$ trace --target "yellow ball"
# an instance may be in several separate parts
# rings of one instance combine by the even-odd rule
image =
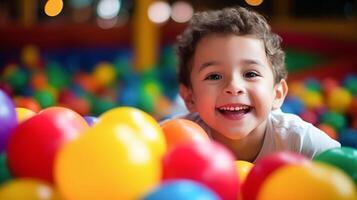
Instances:
[[[329,165],[320,163],[311,163],[311,165],[288,165],[280,168],[267,178],[267,179],[263,184],[258,196],[258,200],[288,200],[316,199],[331,200],[356,200],[357,196],[356,189],[351,179],[344,173],[338,169]]]
[[[56,159],[55,166],[55,180],[60,190],[66,199],[71,200],[106,199],[114,200],[133,199],[139,199],[151,189],[159,184],[161,175],[161,161],[155,157],[144,142],[140,139],[132,128],[124,123],[117,126],[107,126],[104,124],[97,124],[91,128],[87,129],[78,139],[63,146]]]
[[[20,123],[33,116],[36,114],[35,112],[29,109],[20,107],[16,107],[18,108],[15,108],[17,116],[17,119],[19,123]]]
[[[304,84],[302,83],[304,82],[298,81],[292,81],[294,82],[289,82],[289,94],[293,96],[297,96],[300,97],[300,95],[304,92],[305,88]]]
[[[310,90],[306,90],[300,94],[300,97],[306,107],[311,109],[318,108],[322,107],[323,105],[323,98],[320,92]]]
[[[352,101],[352,97],[351,93],[347,90],[343,88],[336,88],[329,93],[327,97],[327,105],[330,110],[341,113],[345,113],[349,107]]]
[[[45,200],[57,200],[61,199],[59,193],[49,184],[45,182],[38,180],[26,178],[23,178],[19,179],[14,179],[1,185],[0,190],[0,199],[5,200],[20,200],[24,199]]]
[[[94,79],[99,83],[99,85],[104,87],[109,85],[110,84],[115,80],[116,76],[116,72],[114,67],[112,64],[105,62],[101,63],[100,63],[94,68],[93,75]]]
[[[161,127],[155,119],[151,116],[143,111],[136,108],[130,107],[118,107],[107,111],[100,116],[97,123],[104,124],[111,127],[124,124],[129,126],[135,130],[135,134],[140,138],[147,143],[149,147],[154,153],[156,155],[160,158],[166,153],[167,146],[164,133]]]
[[[250,162],[241,160],[236,160],[238,161],[235,161],[237,169],[239,176],[240,183],[243,183],[245,180],[252,167],[255,165],[251,163]]]
[[[27,45],[22,48],[21,56],[22,62],[26,65],[31,68],[36,67],[38,67],[38,65],[40,58],[40,53],[37,47],[33,45]]]

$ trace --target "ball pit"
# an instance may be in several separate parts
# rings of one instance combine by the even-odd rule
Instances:
[[[354,198],[355,190],[351,189],[351,181],[347,181],[346,174],[353,177],[356,172],[354,168],[346,168],[348,172],[342,176],[338,165],[349,159],[340,154],[331,160],[319,157],[309,163],[314,167],[296,166],[296,162],[283,161],[279,168],[269,175],[278,174],[274,177],[261,178],[254,191],[245,192],[244,186],[253,181],[254,168],[259,168],[259,164],[255,165],[231,159],[222,160],[215,155],[221,151],[213,148],[204,158],[205,163],[211,163],[198,168],[194,163],[199,163],[199,150],[206,151],[197,147],[186,148],[182,157],[174,156],[172,152],[182,151],[179,136],[190,140],[196,135],[181,124],[174,128],[176,137],[168,138],[165,129],[157,124],[155,129],[162,132],[155,136],[147,125],[154,123],[155,119],[161,119],[171,115],[174,111],[168,109],[177,94],[177,82],[175,68],[176,63],[172,46],[164,47],[158,65],[150,71],[140,74],[134,71],[131,62],[133,56],[130,50],[124,49],[106,54],[107,56],[74,52],[68,49],[66,53],[56,52],[55,56],[47,52],[43,53],[35,46],[25,48],[18,62],[5,64],[0,75],[0,89],[14,100],[12,108],[22,107],[38,113],[45,108],[58,105],[71,109],[84,117],[78,120],[86,122],[86,130],[80,133],[77,139],[64,142],[56,151],[43,144],[31,147],[40,136],[29,136],[21,142],[11,142],[24,148],[18,154],[3,152],[0,157],[1,181],[5,183],[22,180],[24,176],[31,176],[39,182],[47,180],[50,187],[59,188],[61,193],[69,199],[88,199],[94,197],[112,199],[138,198],[143,199],[158,198],[167,199],[180,198],[183,194],[185,199],[195,198],[199,196],[214,199],[222,197],[226,199],[235,199],[245,193],[259,195],[258,199],[270,199],[275,194],[277,199],[289,199],[289,192],[305,191],[294,197],[303,199],[336,198],[345,199]],[[314,124],[333,138],[339,140],[344,147],[357,148],[357,123],[356,74],[348,74],[341,80],[329,77],[318,79],[311,78],[289,81],[289,94],[281,110],[299,115],[307,121]],[[205,172],[212,174],[212,164],[217,171],[223,164],[234,167],[228,169],[230,179],[221,180],[223,175],[217,177],[221,182],[213,184],[204,177]],[[139,108],[142,115],[150,116],[135,120],[131,112],[121,114],[115,109],[119,106],[129,106]],[[52,168],[47,161],[39,160],[45,154],[52,154],[51,159],[55,159],[55,182],[49,172]],[[22,170],[32,172],[18,173],[13,160],[19,160]],[[35,158],[35,153],[38,159],[25,163],[35,163],[36,167],[23,164],[27,157]],[[176,190],[183,185],[190,190],[184,194]],[[27,195],[23,199],[30,199],[34,194],[17,193],[12,192],[13,195]],[[270,166],[265,166],[263,171],[267,172],[276,166],[271,161]],[[202,176],[194,180],[182,180],[182,177],[192,176]],[[179,172],[181,176],[167,175],[169,170]],[[321,167],[316,163],[325,160],[328,167]],[[347,192],[343,197],[338,191],[343,186]],[[49,145],[57,142],[52,138],[44,142]],[[20,124],[15,123],[14,128],[25,131]],[[24,118],[26,114],[16,111],[17,117]],[[32,173],[35,167],[44,174]],[[282,183],[287,187],[286,191],[280,190]],[[38,127],[46,128],[45,123],[38,123]],[[5,185],[0,185],[0,191],[7,190]],[[131,121],[136,121],[137,127],[133,129]],[[203,146],[210,149],[211,142],[203,140],[209,144]],[[166,164],[157,160],[164,157]],[[266,182],[267,187],[257,188]],[[296,158],[292,155],[286,158],[293,160]],[[71,119],[65,119],[67,127]],[[12,172],[13,176],[9,174],[8,164]],[[16,191],[28,189],[17,187]],[[37,130],[27,126],[26,130]],[[169,141],[178,145],[167,145]],[[8,153],[11,161],[5,159]],[[185,168],[193,163],[193,168]],[[316,176],[315,172],[324,176]],[[349,164],[355,161],[348,160]],[[277,172],[281,169],[286,172]],[[336,185],[339,181],[342,185]]]

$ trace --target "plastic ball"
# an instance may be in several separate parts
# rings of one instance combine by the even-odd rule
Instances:
[[[309,90],[314,91],[320,92],[321,91],[321,87],[320,82],[316,79],[313,78],[309,78],[304,81],[305,88]]]
[[[48,80],[49,85],[57,89],[61,89],[67,86],[70,82],[70,78],[71,76],[65,71],[63,66],[62,66],[57,62],[51,61],[47,64],[46,69],[46,73]]]
[[[14,72],[11,74],[5,79],[8,84],[13,88],[15,92],[21,91],[21,89],[25,87],[27,84],[29,79],[29,75],[27,71],[25,69],[21,68],[16,68]]]
[[[34,99],[39,103],[42,108],[46,108],[54,105],[56,101],[55,96],[49,91],[45,89],[43,90],[41,90],[35,91],[34,95]]]
[[[302,113],[305,109],[304,103],[298,98],[294,96],[291,96],[287,97],[281,109],[285,112],[290,113],[296,114],[298,115]]]
[[[343,129],[339,135],[339,141],[341,144],[343,146],[355,148],[357,149],[357,131],[353,129]]]
[[[60,195],[56,189],[51,185],[43,181],[38,180],[34,179],[25,178],[21,179],[14,179],[1,185],[0,190],[0,199],[13,200],[27,199],[42,200],[59,200],[61,199]]]
[[[317,127],[318,128],[328,135],[331,138],[337,140],[338,138],[337,134],[335,130],[331,125],[325,124],[321,124],[317,125]]]
[[[99,116],[99,123],[103,124],[107,124],[107,126],[120,126],[123,124],[128,125],[135,130],[135,133],[148,144],[150,148],[154,153],[156,155],[161,158],[166,152],[167,147],[164,134],[162,129],[156,120],[151,116],[143,111],[136,108],[130,107],[117,107],[106,112]]]
[[[40,63],[40,55],[39,51],[37,47],[33,45],[27,45],[23,47],[21,54],[21,59],[24,64],[28,67],[31,68],[38,68]]]
[[[337,132],[341,131],[342,129],[346,127],[347,123],[346,117],[343,115],[339,113],[333,112],[327,112],[323,114],[322,114],[320,118],[320,123],[322,123],[327,124],[332,126],[336,131]]]
[[[17,119],[19,123],[20,123],[29,118],[35,115],[36,113],[34,111],[30,110],[31,109],[16,107],[18,108],[15,108],[17,116]]]
[[[324,78],[321,82],[322,90],[325,95],[327,95],[336,88],[339,87],[339,84],[337,80],[333,78],[331,78],[327,77],[329,78]]]
[[[315,112],[311,110],[306,110],[304,111],[300,114],[300,117],[305,121],[315,125],[318,123],[319,118],[316,112]]]
[[[184,179],[188,179],[193,180],[205,185],[218,194],[221,199],[237,199],[239,193],[240,187],[238,175],[235,164],[235,159],[233,155],[230,151],[220,144],[215,142],[208,142],[204,143],[200,142],[190,142],[178,146],[167,153],[163,159],[163,180]]]
[[[311,162],[310,160],[302,155],[291,152],[283,151],[284,152],[279,152],[268,155],[262,158],[262,159],[255,163],[254,167],[251,170],[242,186],[242,196],[244,200],[256,200],[259,192],[266,179],[275,171],[281,167],[287,165],[294,164],[305,165]]]
[[[293,81],[295,82],[290,82],[288,83],[289,87],[289,93],[290,95],[299,97],[304,93],[305,89],[305,87],[303,83],[299,81]]]
[[[254,164],[250,162],[242,160],[239,160],[235,161],[237,169],[239,176],[240,183],[243,183],[245,180],[251,169],[253,168]]]
[[[13,129],[17,126],[17,119],[16,112],[14,104],[10,98],[10,97],[6,95],[3,91],[0,90],[0,153],[4,151],[6,147],[9,138],[12,133]]]
[[[79,135],[81,131],[88,127],[87,123],[85,121],[80,115],[69,109],[60,107],[51,107],[42,111],[19,124],[14,130],[9,140],[7,149],[8,163],[9,168],[12,174],[17,177],[31,177],[53,182],[53,170],[54,160],[57,152],[60,147],[67,142],[74,139]]]
[[[342,148],[337,148],[329,149],[325,151],[314,157],[314,160],[317,161],[323,162],[330,165],[334,166],[340,169],[350,176],[353,180],[356,186],[357,186],[357,149],[352,148],[348,147],[340,147]]]
[[[327,97],[327,105],[330,110],[333,111],[341,113],[345,113],[346,111],[349,107],[352,101],[352,97],[351,93],[347,90],[343,88],[337,88],[332,91],[331,91]]]
[[[344,87],[353,95],[357,95],[357,76],[355,73],[354,75],[350,75],[346,76],[346,77],[343,82]]]
[[[113,200],[132,199],[139,199],[151,189],[159,184],[161,175],[161,160],[156,157],[145,142],[140,138],[130,124],[123,123],[117,126],[110,126],[98,122],[96,125],[88,129],[76,140],[64,145],[58,154],[56,160],[55,171],[56,183],[66,199],[82,200],[93,199],[109,199]]]
[[[28,97],[16,97],[15,96],[14,101],[16,107],[21,107],[29,109],[37,113],[38,112],[39,112],[41,108],[39,104],[35,99]]]
[[[206,132],[196,123],[192,121],[185,119],[169,119],[171,120],[164,121],[161,125],[162,128],[165,135],[165,137],[167,144],[168,149],[171,149],[178,145],[182,144],[186,142],[195,141],[199,142],[200,141],[209,141],[209,138]]]
[[[88,124],[89,126],[93,126],[98,120],[98,118],[94,116],[84,116],[84,118]]]
[[[305,90],[300,96],[301,99],[306,107],[310,109],[319,108],[323,106],[323,98],[320,92],[309,90]]]
[[[168,181],[164,182],[157,188],[144,197],[143,200],[168,200],[166,199],[175,200],[219,200],[220,198],[211,190],[205,186],[197,182],[189,180],[171,180],[173,181]]]
[[[100,86],[104,87],[110,85],[115,80],[116,76],[116,71],[114,67],[111,63],[103,62],[96,65],[93,72],[93,76],[94,78]]]
[[[12,177],[9,170],[7,166],[7,160],[6,155],[5,153],[1,153],[0,156],[0,185],[5,182],[11,179]]]
[[[308,165],[287,165],[280,168],[270,176],[267,179],[263,185],[258,195],[258,200],[287,200],[285,199],[293,200],[312,199],[337,200],[353,200],[357,199],[357,195],[356,188],[351,180],[347,175],[337,168],[321,163],[312,163]]]
[[[357,118],[357,96],[353,97],[353,98],[347,112],[349,114],[353,117]]]
[[[98,91],[99,86],[98,82],[93,77],[88,74],[83,73],[79,73],[75,75],[74,80],[75,84],[79,85],[84,91],[91,93],[96,93],[97,89]]]
[[[43,72],[40,72],[33,74],[30,81],[30,84],[33,89],[38,90],[44,89],[48,84],[47,76]]]

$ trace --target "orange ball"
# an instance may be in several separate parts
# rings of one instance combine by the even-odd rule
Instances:
[[[333,139],[337,140],[337,134],[334,128],[331,126],[327,124],[319,124],[317,127],[324,132],[330,137]]]
[[[39,104],[35,99],[28,97],[18,97],[14,98],[15,107],[21,107],[29,109],[37,113],[38,112],[41,110],[41,106]]]
[[[31,85],[33,89],[38,90],[44,89],[48,84],[48,81],[46,75],[42,72],[38,72],[40,73],[35,73],[32,77],[32,79],[30,81],[30,85]]]
[[[169,149],[171,149],[176,146],[190,141],[208,141],[209,137],[205,131],[196,123],[192,121],[185,119],[171,119],[162,123],[161,126],[164,132],[168,148]]]

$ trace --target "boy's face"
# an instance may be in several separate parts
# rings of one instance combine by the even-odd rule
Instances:
[[[187,88],[180,85],[180,92],[188,108],[192,112],[198,112],[203,120],[215,131],[231,139],[240,139],[255,131],[265,131],[266,120],[270,111],[280,107],[287,92],[287,87],[284,80],[278,84],[274,84],[274,79],[271,67],[265,53],[264,44],[258,39],[247,36],[223,35],[208,35],[197,44],[195,54],[192,60],[192,71],[190,77],[192,88]]]

